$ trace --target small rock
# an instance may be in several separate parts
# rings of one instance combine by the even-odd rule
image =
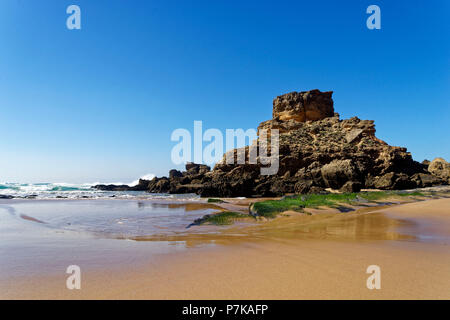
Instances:
[[[362,189],[362,185],[360,182],[356,181],[347,181],[340,189],[340,191],[346,193],[358,192]]]

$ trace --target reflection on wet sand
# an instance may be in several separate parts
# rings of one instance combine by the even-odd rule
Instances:
[[[182,208],[183,209],[187,212],[208,209],[215,209],[220,210],[221,208],[216,205],[208,203],[187,202],[177,203],[152,202],[138,202],[138,207],[141,208],[153,208],[178,209]]]
[[[369,206],[345,206],[345,211],[341,207],[335,208],[309,209],[305,213],[293,212],[288,212],[275,219],[262,221],[257,221],[253,219],[245,219],[230,226],[221,226],[203,225],[185,229],[186,224],[196,217],[212,212],[227,209],[222,206],[201,202],[183,202],[175,203],[159,201],[139,201],[135,202],[118,202],[125,206],[114,214],[113,209],[117,209],[117,203],[112,208],[110,202],[95,202],[99,207],[94,219],[93,213],[77,217],[68,213],[57,219],[54,215],[34,216],[30,214],[21,214],[22,219],[35,222],[47,222],[50,227],[87,231],[104,238],[124,239],[140,241],[167,241],[177,245],[182,243],[187,247],[192,247],[216,244],[228,244],[246,241],[254,241],[288,239],[316,239],[339,240],[412,240],[421,241],[421,236],[417,232],[416,222],[392,217],[376,212],[383,209],[392,207],[393,203],[376,203]],[[248,209],[246,204],[233,204],[236,210],[244,212]],[[83,202],[72,202],[72,206],[84,205]],[[179,220],[173,220],[177,215]],[[66,204],[63,209],[67,210]]]
[[[200,226],[193,232],[188,232],[170,236],[141,236],[131,238],[138,241],[184,241],[188,247],[210,243],[221,244],[227,244],[244,241],[290,239],[367,240],[397,240],[416,239],[413,235],[402,234],[397,231],[400,226],[404,228],[413,227],[413,223],[397,219],[390,218],[381,213],[373,212],[366,213],[363,209],[348,213],[322,213],[313,215],[297,214],[281,217],[273,220],[253,223],[237,223],[230,227],[222,227]]]
[[[251,230],[252,234],[269,238],[285,238],[308,239],[332,239],[355,240],[395,240],[412,238],[413,237],[403,235],[396,232],[396,227],[402,224],[408,224],[399,220],[391,219],[380,213],[357,214],[350,214],[341,215],[333,214],[325,214],[318,216],[305,217],[303,221],[299,221],[299,219],[293,219],[289,222],[275,221],[261,228],[261,230]]]
[[[21,214],[20,217],[25,220],[32,221],[38,223],[44,224],[46,223],[42,221],[33,217],[27,216],[29,215]]]

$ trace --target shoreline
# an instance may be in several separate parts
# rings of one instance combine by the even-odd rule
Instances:
[[[330,214],[323,213],[311,216],[293,215],[254,225],[237,224],[222,229],[223,237],[209,233],[206,227],[204,234],[165,242],[85,238],[83,244],[90,254],[78,249],[77,254],[84,257],[93,266],[83,266],[83,284],[81,290],[69,290],[65,288],[65,272],[30,270],[19,276],[8,277],[4,274],[0,281],[0,299],[366,299],[450,299],[450,255],[448,251],[450,238],[450,199],[443,198],[402,204],[376,210],[370,213]],[[365,285],[368,276],[365,272],[367,265],[378,264],[382,271],[382,290],[368,290]],[[150,246],[168,246],[169,250],[151,254]],[[60,258],[61,265],[70,264],[70,252]],[[435,239],[417,237],[417,232],[425,232],[425,236],[436,235]],[[430,217],[439,228],[428,228]],[[36,223],[29,222],[27,226],[33,227]],[[24,266],[25,271],[32,266]],[[101,259],[98,252],[103,252]]]
[[[316,215],[322,216],[328,214],[332,216],[343,213],[352,214],[370,213],[405,204],[444,198],[450,198],[450,186],[432,187],[398,191],[393,191],[374,200],[368,200],[345,203],[339,200],[333,205],[305,207],[298,211],[287,210],[281,211],[271,219],[253,212],[251,208],[254,203],[269,201],[282,201],[284,197],[247,198],[243,197],[235,198],[180,198],[176,199],[156,198],[151,199],[145,198],[116,198],[106,199],[100,198],[56,199],[52,198],[46,199],[0,199],[0,206],[7,209],[8,205],[38,203],[71,203],[90,202],[94,203],[111,202],[123,203],[128,202],[135,202],[139,205],[144,204],[167,206],[173,208],[184,208],[188,211],[204,209],[216,210],[212,213],[204,216],[214,216],[224,212],[237,212],[243,214],[244,219],[235,220],[228,224],[222,225],[214,225],[214,223],[198,224],[194,221],[186,225],[186,231],[176,232],[178,236],[156,235],[149,234],[136,237],[112,237],[112,239],[147,241],[175,241],[192,235],[201,237],[210,234],[220,236],[226,228],[233,228],[233,225],[256,227],[266,224],[270,224],[279,219],[291,216]],[[19,218],[43,224],[47,222],[26,214],[21,214]],[[378,193],[386,193],[379,190],[362,190],[357,196],[362,195],[363,191]],[[330,194],[343,194],[332,190],[328,190]],[[414,195],[418,192],[425,192],[424,194]],[[213,227],[218,232],[211,232]],[[211,202],[208,200],[220,200]]]

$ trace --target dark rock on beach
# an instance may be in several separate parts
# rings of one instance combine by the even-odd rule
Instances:
[[[266,167],[258,155],[256,163],[250,163],[249,158],[250,147],[230,150],[226,153],[237,159],[238,152],[245,151],[245,162],[241,164],[226,164],[225,158],[212,169],[206,165],[191,163],[186,163],[186,171],[171,170],[168,177],[155,178],[151,180],[141,180],[136,187],[99,185],[94,187],[103,190],[143,190],[156,193],[195,193],[205,197],[274,196],[294,193],[303,194],[323,192],[327,188],[337,189],[343,192],[357,192],[364,188],[373,188],[385,190],[406,189],[431,186],[450,183],[450,164],[441,158],[421,163],[414,161],[406,148],[389,145],[375,136],[375,125],[373,120],[362,120],[356,117],[341,120],[339,114],[335,113],[332,92],[321,92],[317,89],[305,92],[292,92],[275,98],[273,102],[273,119],[261,123],[258,127],[258,138],[252,145],[269,150],[270,141],[265,144],[260,134],[265,131],[270,140],[272,130],[277,129],[279,133],[279,169],[275,175],[261,175],[261,168]]]
[[[112,184],[108,185],[101,184],[93,187],[91,188],[93,188],[105,191],[126,191],[133,190],[133,187],[131,187],[127,185],[116,185]]]
[[[177,170],[173,169],[169,171],[169,178],[172,179],[177,177],[181,177],[183,176],[182,172],[181,172]]]

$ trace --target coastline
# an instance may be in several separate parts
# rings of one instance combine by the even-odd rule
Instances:
[[[52,300],[80,300],[70,313],[106,315],[108,310],[124,318],[137,308],[119,308],[123,300],[144,300],[142,314],[152,317],[161,314],[170,319],[223,318],[289,318],[283,314],[302,316],[309,310],[319,314],[357,314],[350,300],[377,315],[399,300],[416,300],[397,312],[419,311],[426,300],[450,300],[450,238],[449,55],[447,14],[450,0],[433,2],[289,1],[240,2],[236,1],[45,1],[3,0],[1,65],[0,114],[2,129],[0,168],[0,301],[10,306],[14,315],[31,310],[46,316]],[[85,300],[108,300],[92,312],[77,306]]]
[[[49,258],[56,252],[47,246],[58,237],[68,237],[67,242],[73,242],[66,252],[64,246],[58,248],[67,253],[59,257],[61,266],[71,264],[70,257],[79,255],[80,261],[91,262],[83,266],[83,284],[81,290],[69,290],[65,288],[66,271],[48,268],[44,272],[32,266],[24,266],[21,275],[11,276],[2,272],[0,298],[5,299],[366,299],[449,299],[450,275],[449,233],[450,199],[443,198],[376,208],[375,212],[341,214],[331,213],[329,218],[325,212],[314,216],[295,215],[257,224],[237,224],[221,229],[220,234],[208,232],[214,229],[206,225],[205,232],[165,242],[151,241],[128,241],[113,239],[102,239],[69,235],[46,235],[43,240],[41,232],[36,230],[37,223],[28,221],[27,228],[36,233],[40,243],[34,243],[35,247],[49,250]],[[382,271],[382,290],[368,290],[366,286],[366,267],[373,264],[379,265]],[[78,251],[70,247],[76,245],[78,240],[84,243]],[[8,234],[2,233],[3,243]],[[434,227],[430,228],[430,218]]]

